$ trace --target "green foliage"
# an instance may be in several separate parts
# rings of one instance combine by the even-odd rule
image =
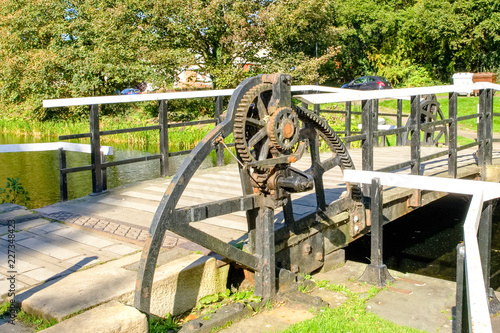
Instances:
[[[152,31],[149,24],[152,18],[142,13],[154,7],[153,3],[139,3],[135,1],[127,0],[116,2],[85,0],[75,2],[38,0],[32,1],[1,1],[0,14],[0,95],[5,104],[4,112],[19,114],[32,118],[44,119],[48,117],[47,109],[43,109],[41,103],[43,99],[73,97],[109,95],[118,90],[146,81],[159,85],[168,80],[172,80],[174,68],[167,66],[173,62],[174,52],[165,52],[165,39],[159,34]],[[82,108],[71,108],[69,113],[74,115],[80,113]],[[112,110],[115,106],[106,106]]]
[[[169,330],[176,330],[180,328],[181,326],[179,321],[170,314],[169,315],[168,313],[166,318],[160,318],[150,319],[149,324],[149,332],[152,333],[163,333],[168,331]]]
[[[261,297],[255,296],[251,290],[236,291],[236,290],[232,293],[230,289],[226,289],[226,291],[222,293],[212,294],[214,295],[208,295],[201,298],[198,303],[202,305],[202,306],[206,306],[214,303],[223,301],[236,302],[246,303],[255,302],[260,302]]]
[[[298,291],[304,293],[306,293],[310,291],[310,285],[308,284],[299,284],[298,287]]]
[[[4,188],[0,188],[0,203],[6,203],[21,204],[26,205],[29,200],[30,202],[29,192],[23,188],[19,178],[7,178],[6,187]]]
[[[451,81],[451,75],[458,71],[500,71],[500,3],[496,0],[459,0],[383,1],[372,2],[364,0],[340,1],[287,0],[273,1],[202,0],[141,2],[125,0],[111,2],[102,0],[57,1],[53,0],[15,1],[0,0],[0,97],[3,101],[0,112],[6,115],[31,119],[78,119],[87,115],[87,107],[81,106],[49,110],[42,108],[42,99],[109,95],[118,90],[147,82],[162,89],[171,88],[178,72],[190,66],[198,66],[200,71],[210,75],[216,88],[232,88],[247,77],[260,73],[282,72],[292,74],[296,84],[330,81],[344,83],[359,75],[380,74],[388,77],[392,83],[404,87],[427,85]],[[171,116],[180,121],[213,115],[213,106],[205,100],[197,100],[184,105],[185,101],[171,101],[170,106]],[[126,115],[136,110],[131,105],[105,105],[101,114]],[[144,108],[149,116],[156,116],[156,103],[144,103]]]
[[[380,74],[388,77],[393,84],[398,84],[404,87],[434,84],[438,82],[450,83],[452,74],[461,71],[498,71],[500,56],[500,27],[498,23],[500,16],[500,4],[494,0],[473,0],[459,1],[455,0],[387,1],[370,2],[363,0],[355,0],[347,2],[336,2],[334,6],[336,35],[334,45],[340,45],[340,51],[323,70],[333,73],[332,79],[343,83],[359,75]]]
[[[17,320],[28,326],[31,326],[34,330],[36,332],[42,331],[48,328],[57,324],[57,320],[53,319],[49,321],[45,319],[32,315],[28,314],[22,310],[17,313]]]
[[[0,118],[0,131],[21,136],[28,136],[41,137],[51,140],[51,138],[61,135],[84,133],[88,132],[88,120],[83,119],[75,121],[57,121],[53,120],[43,121],[28,121],[23,119],[9,118]],[[202,125],[179,127],[169,129],[169,152],[185,150],[194,148],[214,126],[212,123],[207,125]],[[141,149],[150,145],[158,147],[159,141],[159,136],[158,131],[143,131],[124,134],[101,136],[101,144],[105,145],[109,144],[126,143],[128,148]],[[103,130],[130,128],[157,124],[157,119],[147,118],[141,117],[139,113],[124,118],[112,116],[106,116],[100,117],[100,128]],[[231,136],[224,141],[227,143],[233,142]],[[79,142],[86,143],[84,140]]]

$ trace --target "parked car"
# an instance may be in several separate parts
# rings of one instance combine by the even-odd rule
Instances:
[[[139,89],[133,88],[128,88],[121,91],[122,96],[123,95],[138,94],[140,94],[141,93]]]
[[[341,88],[355,89],[360,90],[371,90],[388,89],[392,89],[392,85],[390,83],[386,78],[378,76],[363,76],[356,79],[348,83],[343,85]]]

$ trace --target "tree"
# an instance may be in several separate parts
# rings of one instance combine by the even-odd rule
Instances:
[[[244,62],[254,62],[258,53],[263,46],[262,41],[263,34],[262,28],[258,23],[258,11],[266,6],[267,1],[252,0],[248,1],[214,0],[190,0],[186,1],[166,0],[156,2],[145,15],[151,18],[151,27],[166,44],[168,49],[177,51],[179,64],[182,60],[184,66],[198,65],[204,72],[211,75],[215,88],[232,87],[245,76],[242,66]]]
[[[289,72],[304,82],[314,82],[317,68],[325,62],[325,58],[331,57],[335,48],[331,48],[328,39],[331,29],[328,6],[315,1],[282,0],[278,1],[256,0],[243,1],[233,0],[190,0],[186,1],[167,0],[158,1],[147,16],[152,16],[151,27],[165,39],[169,49],[178,51],[186,65],[198,65],[204,72],[212,77],[214,88],[225,88],[234,87],[246,77],[261,72]],[[317,60],[314,53],[315,42],[320,42],[323,52]],[[246,71],[243,66],[246,63],[255,64],[252,70]]]
[[[142,81],[156,81],[173,75],[170,65],[176,58],[169,52],[165,52],[165,44],[158,34],[146,28],[149,17],[143,15],[143,8],[135,1],[128,1],[113,2],[101,0],[51,1],[42,0],[28,1],[12,1],[2,0],[0,12],[0,95],[4,101],[10,103],[9,107],[17,107],[17,112],[40,119],[48,117],[46,111],[40,106],[43,98],[56,98],[106,95]]]
[[[333,57],[337,55],[339,49],[335,43],[335,37],[338,31],[333,25],[333,1],[329,0],[322,2],[311,0],[283,0],[272,2],[266,9],[259,14],[265,33],[268,56],[263,62],[262,71],[273,72],[282,72],[291,74],[296,83],[305,83],[324,82],[330,74],[321,75],[321,68]]]

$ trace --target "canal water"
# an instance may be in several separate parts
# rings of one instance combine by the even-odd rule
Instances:
[[[5,188],[7,178],[18,178],[29,194],[31,200],[27,204],[27,208],[37,208],[58,202],[60,198],[59,187],[59,163],[57,151],[44,151],[38,152],[0,153],[0,188]],[[156,178],[160,176],[159,160],[153,160],[111,167],[107,169],[107,188],[112,188],[139,181]],[[68,174],[68,198],[72,199],[86,196],[92,192],[91,171],[84,171]],[[159,153],[159,148],[155,145],[138,149],[122,143],[112,143],[114,154],[106,157],[106,161],[112,161],[151,155]],[[36,143],[57,141],[57,138],[46,137],[38,138],[0,134],[0,144]],[[67,152],[67,167],[90,165],[90,154],[74,152]],[[169,158],[169,174],[173,174],[186,155]],[[89,144],[89,140],[82,140],[72,142]]]
[[[448,195],[408,214],[384,226],[383,252],[384,262],[389,269],[439,278],[456,282],[456,267],[457,253],[456,248],[459,243],[463,241],[463,225],[470,201],[470,197],[459,195]],[[500,204],[494,209],[492,234],[491,287],[500,291]],[[346,259],[369,264],[370,250],[370,237],[364,237],[348,245],[346,249]]]

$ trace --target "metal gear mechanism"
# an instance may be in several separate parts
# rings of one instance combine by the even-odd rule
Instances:
[[[270,118],[267,129],[268,135],[273,145],[280,151],[290,151],[296,144],[299,140],[299,135],[300,127],[297,113],[292,109],[288,107],[283,107],[276,111]]]
[[[427,95],[420,103],[420,124],[428,126],[423,126],[421,130],[424,133],[421,139],[422,143],[428,146],[438,146],[441,139],[444,138],[444,145],[448,145],[448,130],[446,124],[442,124],[434,125],[435,122],[445,119],[445,118],[440,108],[440,104],[437,100],[436,95]],[[416,124],[409,118],[406,124],[407,131],[403,138],[403,142],[406,146],[411,144],[411,133],[414,132],[410,129]]]
[[[289,164],[299,159],[306,146],[313,140],[317,140],[318,134],[334,154],[334,156],[324,161],[313,161],[313,165],[308,172],[312,174],[319,172],[317,168],[321,169],[321,173],[338,166],[342,169],[355,169],[349,154],[333,129],[328,125],[327,121],[309,110],[294,105],[278,107],[272,105],[273,85],[265,83],[260,83],[247,91],[240,100],[235,116],[234,125],[234,135],[236,150],[240,160],[248,166],[253,168],[253,177],[259,187],[266,186],[266,181],[273,173],[278,165]]]

